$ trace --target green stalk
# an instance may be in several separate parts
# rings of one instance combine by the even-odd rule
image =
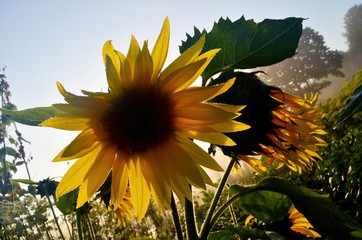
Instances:
[[[86,215],[87,224],[89,228],[91,239],[94,240],[95,238],[94,228],[93,227],[91,223],[87,212]]]
[[[79,240],[83,240],[83,236],[81,224],[81,218],[80,209],[76,209],[77,226],[78,236]]]
[[[187,236],[189,240],[196,240],[198,239],[198,235],[196,227],[194,212],[193,204],[192,201],[191,201],[186,198],[185,199],[185,216],[186,222]]]
[[[240,193],[238,194],[237,194],[228,199],[216,212],[212,218],[209,223],[210,229],[210,231],[212,227],[227,208],[231,206],[231,204],[243,195],[245,194]]]
[[[61,230],[58,220],[53,207],[52,203],[50,198],[46,187],[43,187],[43,189],[45,193],[45,195],[47,199],[51,210],[53,214],[54,219],[57,226],[57,227],[62,239],[65,240],[64,236]]]
[[[178,240],[183,240],[182,230],[180,220],[178,213],[177,207],[175,201],[173,194],[171,192],[171,205],[173,221],[175,226],[177,237]]]
[[[201,228],[200,240],[206,240],[209,233],[212,227],[213,226],[209,224],[212,218],[220,198],[225,185],[227,180],[229,176],[235,161],[236,160],[232,159],[226,169],[222,179],[218,187],[214,197],[212,201],[211,205],[204,222]]]
[[[235,212],[232,206],[230,204],[229,209],[233,222],[234,226],[237,226],[237,221],[236,217]]]
[[[73,239],[73,238],[69,225],[68,221],[65,215],[64,214],[62,215],[67,228],[70,238]]]

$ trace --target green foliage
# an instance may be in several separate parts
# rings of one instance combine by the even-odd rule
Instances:
[[[13,179],[13,181],[25,184],[29,184],[36,185],[39,183],[33,181],[29,179]]]
[[[362,70],[356,72],[352,79],[350,79],[335,97],[324,102],[322,106],[322,110],[326,115],[323,121],[329,134],[324,137],[328,145],[321,149],[321,155],[323,159],[320,163],[320,168],[317,170],[316,175],[319,182],[319,187],[326,191],[337,204],[341,206],[342,210],[347,212],[358,219],[362,223],[362,196],[361,192],[362,184],[362,129],[361,130],[362,115],[360,111],[353,114],[335,128],[335,126],[348,101],[356,90],[362,85]]]
[[[42,122],[52,117],[62,114],[62,112],[53,107],[38,107],[36,108],[32,108],[20,111],[16,111],[5,109],[0,109],[1,112],[11,117],[10,118],[10,119],[16,122],[27,125],[33,126],[37,126]]]
[[[65,215],[71,214],[71,213],[75,212],[76,208],[77,197],[78,195],[78,190],[76,189],[64,195],[57,199],[56,204],[57,208]]]
[[[187,34],[187,38],[180,47],[180,52],[183,52],[191,46],[204,34],[206,35],[206,41],[202,53],[212,49],[221,48],[220,52],[217,54],[202,74],[202,77],[205,81],[217,73],[232,69],[246,69],[270,65],[281,61],[294,55],[298,44],[298,41],[302,31],[302,23],[303,19],[299,18],[287,18],[283,20],[276,20],[266,19],[259,23],[241,17],[239,20],[233,22],[229,19],[220,18],[218,22],[214,24],[213,28],[209,33],[205,30],[201,31],[195,27],[193,37]]]
[[[238,238],[234,236],[234,234],[229,231],[228,231],[222,230],[224,231],[219,231],[213,232],[210,234],[208,239],[211,240],[237,240]]]
[[[25,141],[22,137],[21,133],[17,130],[16,126],[12,120],[6,114],[0,113],[0,146],[1,144],[0,153],[0,194],[1,192],[0,200],[7,199],[5,200],[13,199],[17,199],[24,192],[18,182],[12,180],[12,175],[17,172],[17,167],[24,164],[27,169],[27,163],[25,159],[25,154],[23,142]],[[9,85],[6,79],[5,74],[0,73],[0,93],[1,109],[4,109],[4,111],[11,111],[16,110],[16,106],[10,102],[11,94],[9,90]],[[8,127],[15,127],[15,133],[17,136],[17,138],[12,137],[8,131]]]
[[[244,227],[237,227],[227,226],[227,229],[231,232],[238,236],[241,239],[248,239],[248,238],[264,240],[269,240],[272,238],[269,238],[265,231],[257,229],[252,229]],[[275,239],[274,237],[273,239]]]
[[[237,201],[234,202],[234,206],[241,208],[244,212],[255,217],[260,220],[264,222],[270,222],[280,220],[284,218],[287,215],[292,203],[289,198],[285,195],[277,192],[267,191],[256,191],[240,197]],[[237,185],[230,186],[229,195],[232,196],[240,192],[241,187]]]
[[[361,85],[354,91],[351,98],[346,102],[346,106],[338,117],[336,125],[336,127],[347,119],[355,113],[360,112],[362,108],[362,85]]]
[[[352,232],[361,231],[362,228],[355,219],[344,213],[336,207],[330,199],[322,195],[312,191],[306,188],[297,186],[287,181],[276,178],[267,178],[248,190],[249,191],[269,190],[278,192],[287,195],[291,200],[299,212],[301,212],[316,229],[321,234],[326,237],[349,239],[354,239],[351,235]]]

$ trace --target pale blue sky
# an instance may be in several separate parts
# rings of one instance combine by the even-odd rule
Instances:
[[[54,103],[63,102],[61,96],[57,91],[55,82],[59,81],[70,91],[80,94],[80,89],[95,91],[107,88],[101,54],[102,44],[108,40],[112,40],[116,48],[123,52],[127,51],[131,33],[140,41],[148,39],[151,47],[160,31],[164,18],[168,15],[171,25],[171,39],[168,62],[172,61],[178,54],[178,46],[185,37],[185,32],[192,33],[194,26],[210,30],[214,21],[222,17],[228,17],[233,21],[244,15],[246,19],[253,19],[258,22],[266,18],[280,19],[293,16],[307,18],[302,25],[311,27],[323,35],[327,46],[332,49],[347,50],[343,33],[343,17],[349,8],[356,4],[361,4],[362,0],[306,0],[302,1],[278,0],[257,0],[251,1],[237,0],[201,1],[197,0],[175,1],[158,0],[144,1],[79,0],[75,1],[65,0],[52,1],[28,0],[1,0],[0,5],[1,12],[0,17],[1,30],[0,47],[0,67],[7,66],[6,72],[13,97],[10,100],[21,109],[42,106],[48,106]],[[18,126],[25,138],[32,142],[26,146],[27,152],[32,154],[34,159],[29,166],[32,176],[35,180],[62,175],[68,166],[64,163],[50,163],[51,159],[70,141],[74,133],[37,127]],[[26,178],[25,170],[19,169],[18,178]]]

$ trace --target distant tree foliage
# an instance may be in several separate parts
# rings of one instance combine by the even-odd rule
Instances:
[[[357,51],[361,53],[362,47],[361,43],[362,37],[362,4],[358,4],[360,5],[356,5],[349,9],[345,15],[344,19],[344,23],[346,32],[344,34],[347,39],[347,42],[349,47],[349,51]]]
[[[348,75],[352,75],[356,71],[362,68],[362,43],[361,45],[362,39],[362,4],[358,4],[360,5],[356,5],[349,9],[345,15],[344,20],[345,31],[344,36],[346,37],[347,43],[349,47],[348,51],[344,53],[344,62],[343,64],[344,68],[344,72]]]
[[[308,27],[304,29],[298,45],[297,54],[293,57],[285,60],[279,63],[260,69],[265,72],[266,72],[267,76],[263,78],[269,83],[281,88],[288,92],[302,97],[304,94],[312,92],[316,93],[329,86],[331,82],[322,79],[330,75],[343,78],[344,74],[341,70],[342,66],[342,55],[336,50],[331,50],[326,46],[322,35],[311,28]]]

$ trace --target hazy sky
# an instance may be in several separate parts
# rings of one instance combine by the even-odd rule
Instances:
[[[234,21],[244,15],[246,19],[254,19],[257,23],[266,18],[279,19],[293,16],[307,18],[302,25],[311,27],[323,35],[327,46],[334,50],[347,50],[344,37],[343,18],[348,9],[362,1],[352,0],[294,0],[262,0],[246,1],[242,0],[204,1],[199,0],[171,1],[161,0],[145,1],[78,0],[74,1],[66,0],[51,1],[29,0],[0,0],[0,19],[1,28],[0,49],[0,67],[6,66],[6,74],[12,94],[11,102],[21,109],[49,105],[63,101],[56,88],[55,81],[61,82],[67,90],[79,94],[81,89],[96,91],[107,89],[101,51],[103,43],[108,40],[112,40],[116,48],[123,52],[127,51],[132,33],[141,42],[148,39],[151,48],[160,30],[164,19],[168,15],[171,25],[171,39],[168,62],[172,61],[178,54],[178,47],[185,38],[185,32],[193,33],[193,27],[211,29],[213,22],[222,17],[228,17]],[[67,163],[51,163],[52,158],[74,137],[76,133],[37,127],[18,126],[24,137],[32,143],[26,146],[26,151],[35,158],[29,165],[32,177],[37,181],[48,177],[61,176],[67,168]],[[20,168],[16,178],[26,178],[25,170]]]

